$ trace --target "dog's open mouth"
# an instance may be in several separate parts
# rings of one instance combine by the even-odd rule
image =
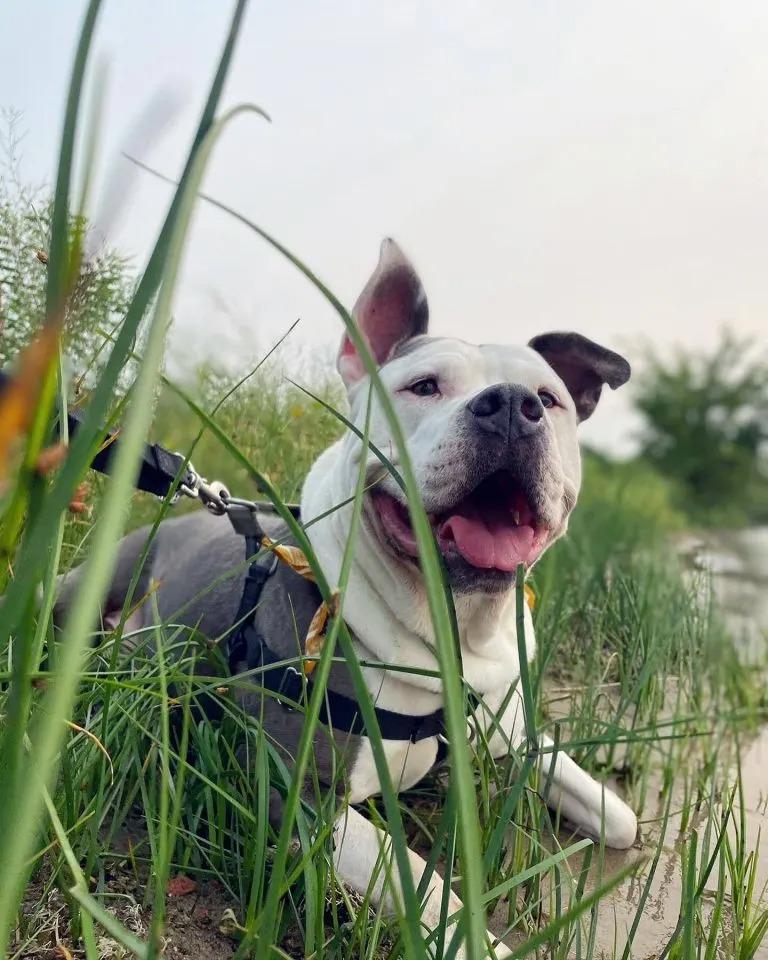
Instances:
[[[521,487],[507,471],[499,471],[486,478],[465,498],[444,512],[428,515],[441,551],[446,558],[457,552],[470,566],[480,569],[514,572],[520,562],[530,568],[546,546],[549,529],[540,522]],[[391,495],[377,490],[371,497],[380,522],[386,534],[401,551],[412,557],[418,556],[418,549],[406,506]]]

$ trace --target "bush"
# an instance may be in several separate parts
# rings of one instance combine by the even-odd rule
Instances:
[[[7,114],[6,131],[0,141],[6,156],[5,166],[0,172],[0,367],[6,367],[37,332],[45,314],[48,248],[52,208],[51,200],[46,190],[31,188],[21,182],[17,168],[17,117]],[[67,305],[65,324],[65,346],[68,359],[75,375],[82,376],[95,363],[104,347],[104,333],[113,329],[127,308],[134,284],[128,261],[109,248],[105,248],[84,260]],[[71,232],[87,233],[86,226],[80,218],[72,217]]]
[[[649,350],[646,369],[636,390],[635,403],[647,421],[642,440],[642,456],[674,484],[675,504],[696,522],[708,525],[732,525],[768,522],[768,463],[765,456],[768,439],[768,362],[753,342],[724,331],[718,347],[711,353],[679,353],[668,360]]]

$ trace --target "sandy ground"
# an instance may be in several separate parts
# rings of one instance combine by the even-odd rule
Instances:
[[[631,957],[635,960],[655,960],[675,929],[681,905],[680,834],[680,814],[670,817],[663,853],[655,873],[649,896],[633,942]],[[758,897],[768,880],[768,817],[765,806],[768,783],[768,730],[763,730],[742,755],[742,770],[748,849],[756,849],[759,863],[757,889]],[[604,948],[607,956],[620,955],[626,943],[628,932],[637,912],[649,865],[647,865],[599,904],[597,944]],[[616,875],[627,863],[646,857],[646,849],[655,849],[659,836],[659,824],[649,822],[654,816],[653,808],[646,808],[641,826],[642,841],[629,852],[606,851],[604,878]],[[755,955],[759,960],[768,960],[768,943],[764,943]],[[711,889],[716,887],[717,871],[716,867],[711,876]],[[665,811],[660,803],[655,815],[660,819]],[[571,860],[573,868],[577,869],[579,861]],[[766,842],[759,843],[761,830]],[[697,825],[695,816],[689,825]]]
[[[709,538],[690,538],[679,546],[694,570],[711,572],[716,593],[744,662],[765,664],[768,641],[768,527],[755,529]],[[680,815],[670,817],[664,849],[632,948],[632,960],[654,960],[677,924],[681,902],[680,849]],[[741,750],[741,767],[748,848],[756,850],[759,865],[757,891],[760,896],[768,880],[768,727],[764,729]],[[646,874],[644,869],[603,902],[600,907],[598,941],[612,957],[615,944],[620,954],[626,942],[627,933],[636,913]],[[663,816],[663,804],[655,812],[649,802],[641,826],[644,842],[627,853],[607,851],[605,877],[619,871],[633,858],[643,858],[645,848],[655,848],[659,835],[659,823],[648,822]],[[768,960],[767,941],[758,949],[757,960]]]

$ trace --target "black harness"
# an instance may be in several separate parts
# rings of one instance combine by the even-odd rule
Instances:
[[[234,630],[227,641],[227,659],[231,672],[241,672],[243,663],[250,670],[260,669],[260,684],[273,693],[284,710],[294,710],[301,704],[304,693],[311,695],[312,681],[304,677],[300,671],[277,656],[255,626],[256,609],[266,582],[275,571],[279,560],[273,552],[261,549],[254,512],[250,510],[251,528],[237,524],[221,498],[222,486],[210,484],[197,474],[184,455],[171,452],[158,444],[146,444],[143,451],[136,488],[164,499],[174,487],[188,496],[197,497],[214,513],[228,513],[236,531],[245,537],[246,559],[252,558],[245,581]],[[437,760],[443,759],[447,752],[443,709],[422,716],[402,714],[375,706],[375,713],[382,739],[416,742],[435,736],[439,736]],[[320,722],[340,732],[364,735],[366,730],[357,701],[331,689],[326,689],[319,716]],[[91,468],[108,474],[119,441],[117,432],[105,432],[103,446],[91,462]],[[72,409],[67,415],[69,434],[75,433],[81,425],[84,414]],[[9,383],[9,375],[0,370],[0,396]],[[318,605],[323,600],[318,589]]]
[[[255,623],[255,614],[264,588],[268,580],[276,571],[279,561],[275,552],[260,549],[260,538],[253,532],[245,535],[246,560],[251,558],[236,619],[237,626],[226,641],[229,669],[234,674],[243,671],[243,664],[249,670],[260,670],[259,681],[264,688],[272,692],[282,708],[293,712],[312,691],[312,681],[273,652]],[[374,706],[381,739],[416,743],[430,737],[439,736],[437,761],[443,760],[447,752],[443,709],[421,716],[403,714]],[[366,728],[357,701],[327,687],[319,711],[319,722],[342,733],[366,735]],[[318,607],[322,600],[321,592],[315,587]]]

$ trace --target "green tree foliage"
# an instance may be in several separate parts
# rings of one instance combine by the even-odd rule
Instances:
[[[649,351],[647,365],[635,394],[635,403],[647,420],[642,439],[642,457],[676,484],[678,504],[698,522],[710,524],[768,523],[768,361],[753,341],[740,338],[725,330],[716,349],[710,353],[679,353],[670,359]]]

